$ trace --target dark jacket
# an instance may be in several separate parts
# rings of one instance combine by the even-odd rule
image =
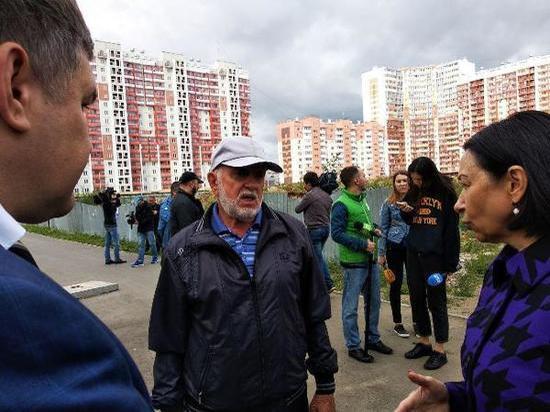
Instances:
[[[453,272],[457,271],[459,260],[460,248],[459,219],[458,214],[453,210],[456,202],[456,196],[450,192],[443,194],[423,194],[414,204],[406,195],[404,200],[415,208],[411,213],[401,213],[404,221],[410,226],[409,233],[406,239],[408,249],[414,252],[437,255],[441,256],[443,266],[441,270],[445,272]]]
[[[79,411],[102,412],[107,410],[125,412],[152,411],[147,389],[136,366],[121,343],[99,319],[61,287],[31,264],[0,246],[0,411]]]
[[[263,218],[256,250],[255,275],[251,278],[239,255],[211,230],[212,206],[201,220],[179,232],[169,243],[154,298],[149,331],[149,348],[157,352],[154,369],[153,404],[158,409],[181,404],[184,397],[191,398],[191,402],[215,410],[270,410],[266,406],[289,398],[304,388],[307,377],[306,367],[316,378],[318,391],[334,392],[333,374],[337,371],[336,352],[331,348],[325,323],[330,316],[330,301],[305,228],[298,220],[263,206]]]
[[[155,227],[154,222],[154,214],[152,206],[146,201],[142,201],[136,206],[135,216],[138,223],[137,231],[140,233],[146,233],[154,230]]]
[[[108,195],[103,199],[102,205],[104,216],[104,226],[117,226],[116,219],[116,213],[117,209],[121,204],[120,199],[121,198],[117,197],[113,200],[108,199]]]
[[[449,395],[450,411],[550,411],[550,345],[548,329],[550,322],[550,236],[547,235],[521,252],[507,245],[487,270],[477,307],[468,320],[461,356],[464,381],[446,384]]]
[[[203,207],[200,201],[193,196],[180,189],[176,195],[172,202],[169,225],[172,237],[181,230],[202,217],[204,213]]]

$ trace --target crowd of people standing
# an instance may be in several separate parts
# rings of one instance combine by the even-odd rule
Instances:
[[[204,213],[194,198],[201,178],[186,173],[174,187],[167,224],[166,209],[157,209],[153,198],[139,202],[137,214],[141,245],[137,263],[143,263],[146,242],[157,258],[155,232],[163,222],[171,227],[149,321],[149,347],[155,354],[152,395],[127,349],[101,320],[43,272],[20,240],[26,232],[20,222],[32,224],[68,214],[74,204],[73,190],[90,157],[91,148],[85,112],[99,96],[90,64],[94,57],[92,37],[74,0],[0,0],[0,139],[0,411],[32,411],[175,411],[335,412],[335,375],[338,371],[337,353],[332,346],[325,322],[331,317],[330,277],[323,272],[322,250],[327,220],[309,220],[309,227],[287,214],[272,209],[262,200],[266,171],[282,172],[280,165],[267,160],[258,142],[246,137],[225,138],[213,152],[207,179],[216,200]],[[393,192],[382,209],[381,227],[376,227],[364,190],[367,181],[361,168],[344,167],[339,176],[344,187],[330,209],[330,230],[339,247],[339,258],[344,274],[342,326],[350,358],[371,363],[370,349],[388,355],[393,350],[382,343],[378,331],[380,263],[389,282],[397,283],[404,264],[419,341],[406,358],[428,357],[424,368],[433,370],[446,364],[445,344],[449,338],[445,281],[458,267],[458,214],[480,241],[505,244],[502,250],[486,271],[477,307],[468,320],[461,355],[463,380],[446,383],[410,370],[407,377],[419,387],[401,402],[396,411],[544,411],[550,409],[550,345],[546,328],[550,320],[550,168],[550,114],[539,111],[524,111],[485,127],[465,143],[457,179],[462,187],[459,196],[429,158],[416,158],[407,169],[408,191],[399,174],[395,177]],[[105,264],[121,264],[116,217],[119,201],[115,193],[99,200],[103,205],[106,236]],[[366,333],[362,346],[357,323],[357,305],[361,292],[365,298]],[[198,218],[172,231],[172,217],[180,222],[178,204]],[[396,334],[407,335],[396,300],[392,306]],[[315,393],[308,400],[308,373],[315,378]],[[313,190],[315,180],[311,174],[308,180]],[[109,246],[116,248],[112,260]]]

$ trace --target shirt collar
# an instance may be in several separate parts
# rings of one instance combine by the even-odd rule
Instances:
[[[222,221],[219,215],[218,208],[218,204],[216,203],[213,208],[211,223],[213,231],[218,235],[225,233],[232,233]],[[262,216],[263,212],[261,208],[260,209],[256,216],[251,228],[259,228],[261,225]]]
[[[503,272],[510,276],[514,285],[519,292],[526,292],[547,276],[550,272],[550,236],[545,236],[523,250],[519,251],[511,246],[506,246],[494,261],[493,270],[497,276],[502,276]]]
[[[3,248],[8,249],[25,235],[26,231],[0,204],[0,244]]]

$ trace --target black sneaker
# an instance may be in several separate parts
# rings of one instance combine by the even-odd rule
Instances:
[[[370,343],[367,345],[367,349],[370,349],[378,352],[383,354],[387,354],[388,355],[393,353],[393,349],[384,344],[380,339],[378,342],[374,343]]]
[[[350,349],[352,350],[348,350],[348,356],[360,362],[367,363],[371,363],[375,360],[374,359],[368,352],[365,352],[361,349]]]
[[[408,331],[406,330],[402,324],[396,324],[393,330],[399,336],[403,338],[408,338],[410,335]]]
[[[114,261],[111,263],[118,264],[122,264],[127,262],[127,261],[120,259],[118,259]]]
[[[405,353],[405,358],[410,359],[416,359],[425,356],[431,356],[433,352],[432,347],[431,345],[426,345],[421,343],[417,343],[413,349]]]
[[[110,265],[115,263],[116,262],[110,259],[105,261],[105,265]]]
[[[433,352],[429,358],[424,364],[424,368],[428,370],[433,370],[438,369],[447,363],[447,358],[445,353],[437,352],[438,351],[433,351]]]

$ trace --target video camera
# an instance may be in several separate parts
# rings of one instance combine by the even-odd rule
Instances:
[[[133,225],[137,223],[137,219],[136,219],[134,211],[132,211],[124,217],[126,217],[126,220],[128,224],[129,224],[131,229],[133,229]]]
[[[99,205],[103,203],[112,202],[116,200],[114,199],[120,198],[120,194],[116,192],[115,188],[109,187],[103,191],[98,193],[99,194],[94,195],[93,200],[96,205]]]

